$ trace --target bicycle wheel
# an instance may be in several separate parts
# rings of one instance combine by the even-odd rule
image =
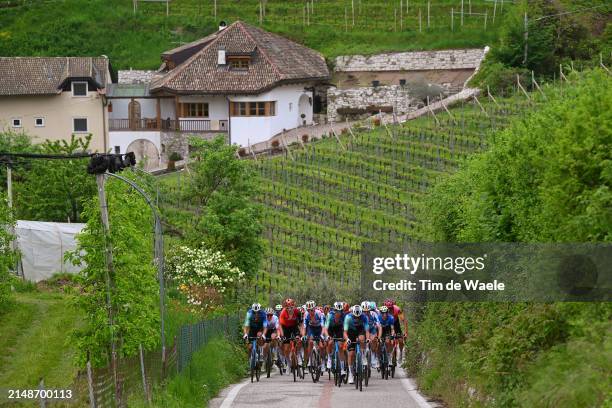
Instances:
[[[321,367],[321,355],[318,349],[314,349],[316,350],[314,362],[315,362],[315,366],[314,368],[316,380],[313,382],[318,382],[322,374]]]
[[[262,364],[260,362],[261,352],[262,351],[258,349],[257,354],[257,360],[256,364],[255,375],[257,382],[259,382],[261,374],[261,368]]]
[[[266,368],[265,366],[267,378],[270,378],[272,366],[273,366],[272,353],[272,352],[269,348],[268,351],[266,359]]]
[[[293,377],[295,383],[297,379],[297,358],[295,354],[295,352],[292,352],[290,358],[291,370]]]
[[[367,366],[365,366],[363,374],[364,374],[364,382],[366,387],[368,386],[369,378],[371,374],[371,352],[370,350],[366,350],[366,358]]]
[[[251,382],[253,382],[255,374],[256,362],[256,352],[253,348],[251,353],[250,360],[250,372]]]
[[[348,370],[348,351],[344,350],[345,364],[346,369]],[[348,371],[347,374],[343,376],[343,383],[346,384],[348,383]]]
[[[362,391],[363,378],[364,374],[363,367],[363,358],[361,352],[357,355],[356,375],[356,379],[355,383],[357,388],[361,391]]]

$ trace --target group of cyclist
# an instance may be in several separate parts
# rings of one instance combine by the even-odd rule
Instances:
[[[332,352],[335,341],[341,341],[343,350],[348,351],[348,365],[345,360],[344,353],[340,354],[342,375],[346,375],[348,366],[348,382],[353,383],[354,374],[352,370],[356,344],[359,343],[362,350],[369,346],[371,353],[371,369],[377,369],[380,356],[381,342],[385,342],[387,354],[393,349],[391,341],[397,339],[399,347],[398,363],[401,363],[404,345],[404,333],[406,333],[406,321],[401,308],[396,305],[394,299],[386,299],[379,308],[374,301],[365,301],[352,307],[347,302],[337,301],[332,305],[318,305],[311,299],[298,308],[294,299],[288,298],[282,304],[276,305],[274,309],[269,307],[264,310],[259,303],[252,304],[246,314],[243,335],[245,339],[256,339],[263,349],[263,357],[280,347],[281,351],[280,355],[272,357],[279,363],[279,370],[289,362],[290,344],[295,339],[302,340],[295,343],[300,351],[303,344],[305,356],[309,356],[314,346],[318,347],[321,357],[321,372],[331,368],[332,360]],[[249,354],[251,351],[252,343],[248,342]],[[388,355],[386,361],[391,361]]]

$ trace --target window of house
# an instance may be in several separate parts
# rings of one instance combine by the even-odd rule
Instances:
[[[88,123],[87,118],[73,118],[73,131],[76,133],[84,133],[88,132]]]
[[[87,96],[88,87],[88,83],[84,81],[74,81],[76,82],[72,82],[72,90],[73,96],[77,96],[81,97],[83,96]]]
[[[231,116],[275,116],[275,111],[276,101],[269,101],[267,102],[231,102]]]
[[[115,154],[120,154],[121,151],[120,146],[114,146],[114,150]]]
[[[35,127],[44,127],[45,125],[45,121],[43,117],[38,117],[36,118],[35,119]]]
[[[250,58],[248,57],[228,57],[228,62],[231,70],[232,69],[243,70],[247,70],[249,67],[249,62]]]
[[[22,126],[22,122],[20,118],[13,118],[11,122],[12,122],[12,127],[15,128],[21,128]]]
[[[180,106],[181,117],[192,117],[196,118],[203,117],[209,117],[209,108],[208,103],[181,103]]]

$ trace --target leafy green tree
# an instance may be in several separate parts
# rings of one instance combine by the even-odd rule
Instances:
[[[612,100],[612,82],[605,72],[598,70],[589,73],[563,96],[550,100],[544,108],[524,121],[518,121],[497,136],[490,150],[475,157],[464,170],[458,173],[436,188],[429,202],[427,219],[432,220],[433,236],[441,240],[473,242],[488,241],[551,242],[612,241]]]
[[[263,248],[260,236],[262,231],[261,211],[258,205],[254,203],[257,183],[256,175],[251,169],[247,161],[238,159],[236,146],[227,145],[223,137],[219,137],[211,141],[206,141],[196,138],[190,140],[193,149],[189,166],[192,173],[191,182],[188,187],[187,196],[190,200],[200,206],[200,216],[186,240],[194,247],[205,246],[211,249],[223,252],[231,263],[250,276],[258,269],[262,258]]]
[[[10,285],[11,278],[10,273],[10,269],[15,266],[16,254],[10,246],[15,236],[11,233],[11,229],[14,225],[13,217],[9,208],[4,194],[0,194],[0,315],[5,310],[10,301],[11,290]]]
[[[153,263],[153,218],[150,209],[141,196],[124,182],[111,178],[106,184],[107,201],[110,221],[110,239],[112,244],[114,261],[114,273],[110,275],[111,285],[108,291],[106,282],[105,243],[97,194],[84,203],[83,217],[87,220],[86,228],[77,236],[78,246],[72,257],[75,262],[84,264],[84,268],[78,276],[83,291],[75,300],[78,307],[84,311],[85,327],[76,333],[81,362],[85,360],[88,352],[92,361],[97,365],[107,364],[112,338],[116,342],[119,356],[130,356],[137,353],[139,344],[149,350],[160,342],[159,289],[156,268]],[[106,298],[110,294],[114,324],[111,332]],[[138,176],[126,170],[123,175],[136,181]]]
[[[472,157],[463,168],[436,186],[420,211],[419,224],[423,225],[423,238],[434,241],[463,242],[612,242],[612,78],[600,69],[570,76],[572,84],[564,88],[563,93],[548,94],[547,105],[523,119],[514,121],[506,130],[496,134],[488,151]],[[456,378],[466,379],[484,405],[493,398],[498,406],[601,406],[608,394],[609,382],[600,374],[599,361],[609,365],[609,350],[612,308],[609,303],[554,303],[550,304],[482,303],[441,303],[425,304],[421,321],[413,326],[413,333],[409,340],[409,368],[447,394],[463,387]],[[427,355],[427,363],[423,363],[423,355]]]
[[[18,169],[20,180],[15,185],[15,205],[17,216],[21,219],[26,219],[61,222],[82,222],[83,202],[96,193],[95,181],[86,171],[88,159],[84,159],[56,160],[31,160],[27,167]],[[39,148],[41,153],[65,155],[86,152],[89,146],[92,135],[88,135],[83,139],[72,134],[71,140],[45,141]]]

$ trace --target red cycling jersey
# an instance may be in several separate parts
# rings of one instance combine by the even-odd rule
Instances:
[[[394,319],[398,320],[397,319],[399,314],[403,312],[401,310],[397,305],[393,305],[392,308],[389,309],[389,312],[393,315]]]
[[[298,325],[301,321],[301,315],[298,309],[294,309],[292,314],[290,315],[287,309],[285,307],[281,312],[279,317],[281,325],[285,327],[294,327]]]

